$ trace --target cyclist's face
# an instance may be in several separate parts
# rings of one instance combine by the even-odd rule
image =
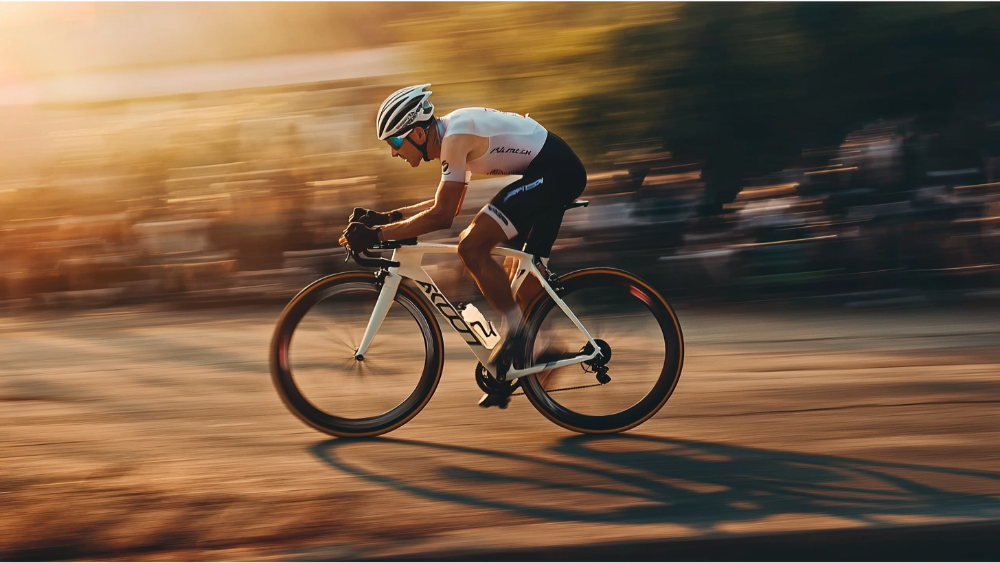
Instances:
[[[423,160],[421,151],[416,147],[414,143],[423,142],[415,138],[420,136],[418,132],[423,133],[419,127],[409,133],[407,137],[398,141],[391,139],[386,140],[387,145],[390,147],[393,157],[397,157],[406,161],[412,167],[416,168]]]

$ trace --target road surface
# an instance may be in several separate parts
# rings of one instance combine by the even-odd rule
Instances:
[[[284,409],[271,386],[265,352],[280,306],[183,310],[160,305],[88,311],[4,312],[0,317],[0,497],[4,515],[0,559],[61,558],[207,560],[408,558],[614,543],[737,538],[763,535],[994,521],[1000,517],[1000,311],[994,309],[798,310],[761,305],[678,309],[687,345],[685,369],[674,395],[658,415],[635,430],[616,436],[575,436],[547,421],[521,396],[506,411],[477,408],[480,392],[472,380],[473,358],[452,333],[446,336],[447,360],[442,384],[428,407],[409,424],[383,438],[349,441],[333,439],[306,427]]]

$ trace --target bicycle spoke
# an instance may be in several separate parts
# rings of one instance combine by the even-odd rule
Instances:
[[[366,356],[363,361],[356,361],[359,367],[359,371],[362,376],[370,377],[386,372],[387,364],[379,360]]]
[[[584,323],[593,338],[607,338],[607,332],[608,322],[602,314],[597,316],[593,316],[587,319],[588,323]]]
[[[337,328],[340,332],[345,342],[355,350],[359,346],[364,334],[364,332],[367,327],[367,318],[363,325],[356,320],[353,321],[341,319],[337,319]]]
[[[337,345],[343,348],[348,349],[352,352],[352,358],[358,347],[357,345],[352,344],[353,339],[335,330],[331,327],[327,327],[328,337]],[[356,341],[360,343],[360,340]]]

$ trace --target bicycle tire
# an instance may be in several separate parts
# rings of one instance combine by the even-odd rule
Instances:
[[[601,416],[593,416],[573,411],[553,399],[540,382],[537,375],[524,376],[521,381],[521,387],[531,404],[544,416],[557,425],[579,433],[602,434],[622,432],[638,426],[656,414],[665,404],[672,394],[679,380],[683,365],[684,349],[683,336],[676,315],[666,300],[646,282],[625,271],[607,268],[593,268],[576,271],[561,277],[557,294],[564,299],[581,290],[620,287],[625,288],[648,307],[662,333],[664,344],[664,358],[662,368],[648,394],[631,406],[619,412]],[[525,357],[518,363],[522,366],[528,365],[536,336],[543,321],[556,304],[547,293],[542,293],[527,307],[526,318],[529,334]],[[608,365],[614,374],[614,353]]]
[[[352,291],[364,293],[377,292],[381,289],[371,272],[346,272],[321,278],[298,293],[285,308],[278,320],[270,346],[269,356],[272,381],[282,401],[289,410],[304,423],[319,431],[338,437],[368,437],[387,433],[403,425],[419,413],[429,401],[439,383],[443,368],[443,339],[440,328],[425,299],[404,284],[400,284],[394,300],[418,325],[423,338],[425,361],[419,377],[411,393],[395,407],[380,415],[351,418],[328,412],[311,401],[296,382],[291,350],[296,329],[307,314],[325,299]]]

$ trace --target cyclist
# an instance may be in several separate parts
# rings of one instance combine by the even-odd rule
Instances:
[[[339,243],[359,250],[375,246],[379,241],[405,239],[451,227],[458,214],[472,174],[497,176],[516,175],[522,176],[504,187],[484,206],[460,236],[458,253],[490,305],[501,315],[501,342],[494,347],[488,362],[495,367],[494,373],[505,374],[515,354],[524,347],[523,315],[510,292],[509,277],[489,253],[499,244],[523,245],[523,251],[540,257],[546,264],[562,221],[565,207],[583,193],[587,180],[585,168],[570,146],[528,116],[479,107],[462,108],[436,118],[427,83],[398,90],[383,102],[376,116],[376,136],[387,143],[394,157],[400,158],[416,169],[422,161],[440,160],[443,173],[434,198],[415,205],[381,213],[357,207]],[[542,287],[530,276],[517,294],[523,308]],[[481,406],[504,405],[506,398],[487,394],[479,401]]]

